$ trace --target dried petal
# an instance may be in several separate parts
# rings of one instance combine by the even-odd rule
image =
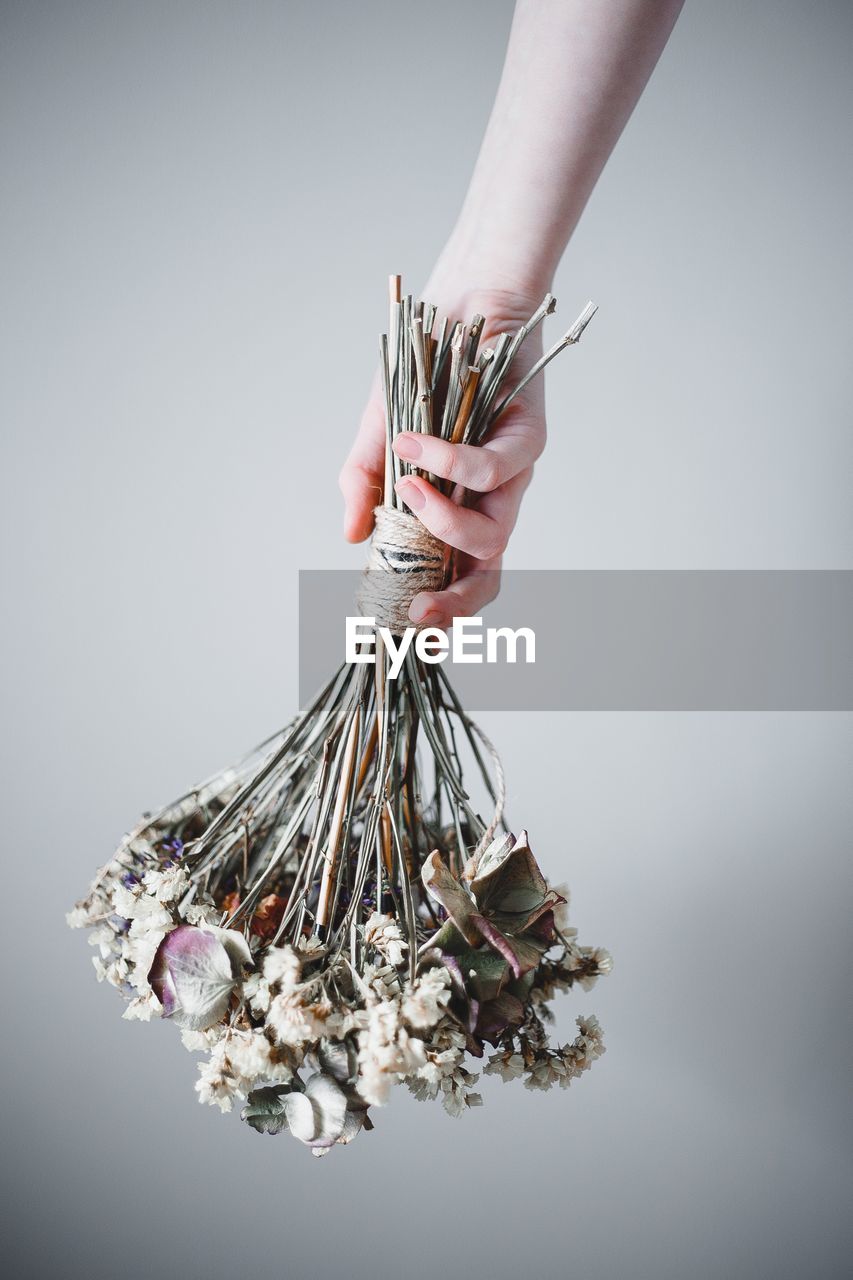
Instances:
[[[471,886],[481,912],[489,908],[514,913],[529,913],[540,907],[548,892],[548,886],[529,847],[527,832],[523,830],[519,838],[511,848],[507,849],[505,840],[493,853],[491,845],[482,858]]]
[[[319,1063],[324,1073],[342,1084],[354,1078],[357,1070],[357,1050],[354,1044],[349,1041],[332,1041],[328,1040],[322,1042],[317,1053]]]
[[[492,1044],[497,1044],[500,1037],[508,1027],[520,1025],[524,1018],[524,1008],[520,1001],[507,991],[485,1003],[480,1009],[475,1034],[479,1038]]]
[[[484,938],[509,964],[515,977],[519,978],[525,973],[537,966],[541,958],[542,951],[531,941],[516,937],[508,937],[489,920],[483,916],[475,915],[473,920]]]
[[[287,1123],[292,1134],[301,1141],[308,1143],[314,1138],[318,1127],[318,1119],[313,1105],[303,1092],[291,1092],[283,1096],[283,1105]]]
[[[343,1132],[347,1113],[347,1098],[345,1093],[331,1077],[321,1073],[317,1073],[310,1077],[306,1085],[305,1097],[313,1108],[315,1116],[315,1130],[311,1140],[312,1145],[329,1146],[336,1142]],[[297,1137],[301,1136],[294,1128],[291,1121],[291,1128]]]
[[[163,1008],[164,1016],[173,1018],[178,1025],[192,1030],[204,1030],[219,1021],[225,1013],[235,982],[235,958],[238,964],[251,959],[242,936],[232,931],[209,927],[182,925],[168,932],[158,947],[148,975],[151,986]]]
[[[422,869],[422,881],[428,893],[445,908],[456,927],[469,944],[476,946],[481,940],[478,931],[470,920],[477,908],[470,895],[445,864],[438,850],[434,850],[427,858]]]
[[[251,921],[250,928],[252,935],[267,941],[271,940],[275,935],[283,917],[289,900],[276,894],[269,894],[260,901]]]
[[[445,963],[451,969],[451,959],[456,960],[458,969],[462,974],[466,990],[480,1000],[489,1000],[497,996],[510,976],[510,964],[506,956],[494,950],[488,949],[481,949],[475,951],[469,950],[454,958],[448,957]]]

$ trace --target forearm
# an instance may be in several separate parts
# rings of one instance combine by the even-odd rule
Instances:
[[[450,272],[464,271],[466,284],[541,295],[550,285],[554,271],[595,184],[651,74],[684,0],[518,0],[499,89],[462,211],[442,257]]]

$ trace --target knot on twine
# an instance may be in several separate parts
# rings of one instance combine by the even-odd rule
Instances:
[[[357,602],[361,616],[375,617],[377,626],[384,626],[393,634],[399,635],[413,625],[408,615],[409,606],[418,592],[441,590],[445,580],[445,546],[416,517],[404,511],[380,506],[374,510],[375,526],[370,545],[368,563],[362,576]]]

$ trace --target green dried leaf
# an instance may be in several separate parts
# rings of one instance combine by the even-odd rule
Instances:
[[[259,1133],[277,1134],[288,1128],[285,1100],[291,1090],[280,1087],[262,1087],[248,1093],[247,1102],[241,1113],[241,1119]]]

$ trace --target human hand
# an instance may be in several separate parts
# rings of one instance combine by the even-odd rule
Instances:
[[[396,493],[427,529],[455,550],[453,579],[442,592],[419,592],[410,605],[409,618],[418,625],[448,627],[454,618],[474,615],[497,594],[502,558],[517,519],[521,500],[546,439],[542,378],[537,378],[512,401],[481,445],[452,444],[439,438],[412,432],[401,433],[394,442],[395,453],[407,462],[415,463],[421,475],[403,477],[396,485]],[[377,373],[360,422],[358,434],[338,480],[345,499],[345,536],[354,543],[368,538],[373,526],[373,509],[382,499],[386,432],[384,400]],[[456,282],[465,278],[464,270],[438,267],[422,296],[438,307],[438,315],[469,322],[476,312],[486,317],[479,349],[492,344],[501,331],[514,333],[541,303],[543,293],[522,287],[460,288]],[[540,328],[524,342],[507,385],[516,385],[542,352]],[[424,473],[450,482],[454,487],[448,497],[431,484]]]

